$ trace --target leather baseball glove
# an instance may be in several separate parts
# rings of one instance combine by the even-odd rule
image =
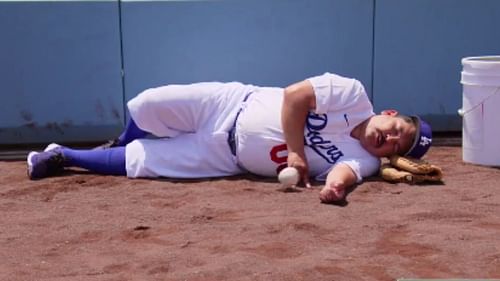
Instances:
[[[423,160],[416,159],[399,156],[391,156],[390,162],[382,165],[380,169],[380,174],[383,179],[390,182],[399,182],[413,184],[427,182],[438,182],[442,181],[443,174],[441,168],[435,165],[429,163]]]

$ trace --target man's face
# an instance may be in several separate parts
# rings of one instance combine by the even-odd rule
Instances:
[[[374,116],[367,122],[360,135],[360,144],[371,154],[378,157],[389,157],[393,155],[403,155],[409,150],[413,142],[416,131],[416,128],[414,124],[403,119],[389,114],[383,114]]]

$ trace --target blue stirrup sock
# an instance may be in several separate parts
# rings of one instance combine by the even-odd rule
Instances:
[[[122,133],[118,138],[118,146],[124,146],[136,139],[143,138],[149,134],[149,133],[144,131],[140,129],[132,118],[129,118],[125,129]]]
[[[108,175],[126,175],[125,146],[121,146],[119,147],[115,147],[99,150],[79,150],[67,148],[62,148],[62,154],[64,155],[66,167],[76,167],[83,168],[96,173]]]

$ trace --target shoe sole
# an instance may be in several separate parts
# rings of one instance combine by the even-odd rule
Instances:
[[[28,169],[27,174],[28,172],[28,177],[33,180],[34,178],[32,177],[33,167],[32,161],[32,157],[38,154],[39,154],[39,152],[33,151],[29,153],[27,157],[27,161]]]
[[[46,152],[52,150],[56,148],[60,147],[62,146],[56,143],[52,143],[48,145],[44,150],[44,152]]]
[[[34,179],[31,177],[33,166],[32,161],[32,157],[40,153],[39,152],[33,151],[32,151],[28,154],[27,159],[28,171],[28,176],[30,179]],[[55,143],[51,143],[44,149],[44,153],[45,152],[52,150],[56,148],[61,147],[61,145]]]

